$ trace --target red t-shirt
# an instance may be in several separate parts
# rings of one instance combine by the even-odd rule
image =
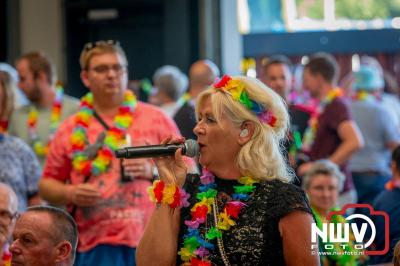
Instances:
[[[350,109],[349,104],[345,98],[335,98],[334,100],[325,106],[323,113],[319,116],[318,121],[318,126],[315,138],[310,151],[310,157],[312,161],[320,159],[325,159],[333,154],[338,147],[342,141],[339,136],[338,129],[340,124],[344,122],[352,119],[352,117]],[[341,170],[345,173],[346,179],[344,187],[344,191],[346,191],[353,187],[350,170],[349,172],[347,161],[346,163],[340,165]]]
[[[91,207],[83,207],[77,208],[74,217],[78,225],[79,237],[78,251],[85,252],[100,244],[126,245],[132,247],[136,247],[142,235],[145,226],[154,208],[154,204],[150,202],[147,193],[147,189],[151,184],[149,180],[137,179],[131,182],[122,183],[120,176],[120,162],[115,157],[112,161],[109,171],[98,176],[91,176],[87,182],[97,187],[102,195],[102,199],[98,205]],[[48,154],[43,173],[44,178],[52,178],[64,183],[79,184],[83,182],[84,176],[73,169],[71,164],[72,152],[70,137],[75,126],[75,114],[62,123],[54,137]],[[164,139],[171,135],[176,136],[180,135],[175,123],[157,108],[144,103],[139,102],[133,114],[133,122],[127,132],[131,137],[133,146],[150,144],[158,144]],[[89,143],[94,143],[98,135],[106,129],[92,116],[87,132]],[[101,117],[109,126],[113,125],[113,117]]]

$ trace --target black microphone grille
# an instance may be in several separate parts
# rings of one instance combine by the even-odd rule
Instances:
[[[198,144],[197,141],[196,141],[192,139],[189,139],[185,141],[185,145],[186,149],[185,155],[189,157],[194,157],[198,155],[199,153],[199,149],[200,149]]]

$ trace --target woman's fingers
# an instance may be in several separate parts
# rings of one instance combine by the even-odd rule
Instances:
[[[161,141],[161,144],[165,144],[169,143],[169,142],[172,138],[171,134],[170,136],[165,139]]]
[[[185,165],[182,159],[182,147],[176,150],[174,155],[155,158],[154,157],[154,161],[157,167],[160,179],[170,184],[181,184],[181,181],[183,174],[185,177],[186,169]],[[162,141],[162,144],[180,144],[185,142],[185,138],[181,137],[173,137],[171,136]]]
[[[176,137],[170,136],[168,137],[161,142],[161,144],[177,144],[182,143],[186,140],[185,139],[184,137]]]

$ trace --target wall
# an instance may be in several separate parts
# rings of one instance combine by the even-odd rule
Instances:
[[[64,61],[63,28],[62,7],[62,0],[20,0],[20,52],[21,54],[35,50],[43,51],[50,56],[57,67],[59,80],[63,81],[65,80]]]

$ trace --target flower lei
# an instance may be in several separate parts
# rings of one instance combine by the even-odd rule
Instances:
[[[1,120],[0,118],[0,141],[4,138],[4,134],[7,132],[8,124],[8,120]]]
[[[237,181],[242,185],[234,186],[235,193],[232,196],[232,200],[226,203],[222,211],[218,215],[218,220],[217,225],[210,228],[205,232],[204,237],[200,235],[200,225],[206,224],[207,215],[211,213],[213,203],[215,202],[217,194],[215,179],[214,175],[205,169],[203,174],[200,178],[201,184],[196,197],[199,201],[191,208],[191,220],[186,220],[187,231],[183,238],[183,246],[178,253],[185,265],[202,265],[206,266],[211,264],[208,258],[210,250],[214,250],[214,245],[209,241],[218,238],[222,238],[223,231],[228,231],[231,227],[236,225],[235,219],[237,219],[242,208],[246,203],[242,202],[248,200],[255,188],[254,184],[259,182],[250,177],[242,177]]]
[[[0,262],[4,263],[1,265],[7,266],[11,266],[11,262],[12,256],[10,251],[9,250],[9,246],[7,243],[3,249],[3,255],[0,261]]]
[[[177,106],[181,107],[187,102],[190,100],[191,100],[191,98],[190,94],[186,92],[187,93],[185,93],[179,98],[177,102]]]
[[[72,165],[74,169],[85,176],[92,174],[97,176],[107,171],[113,157],[113,151],[117,149],[123,141],[127,130],[132,123],[133,120],[132,115],[137,103],[136,99],[133,93],[129,90],[125,92],[123,103],[119,108],[119,113],[114,118],[114,126],[107,130],[103,145],[98,152],[96,158],[92,159],[88,158],[84,151],[86,143],[88,145],[87,134],[87,129],[94,112],[93,105],[93,96],[91,92],[82,97],[78,113],[76,114],[75,121],[76,125],[70,139],[72,145],[73,155]]]
[[[352,100],[357,101],[364,101],[370,99],[374,99],[381,100],[378,98],[380,98],[378,94],[376,93],[372,93],[365,91],[361,90],[356,92],[352,95]]]
[[[53,103],[52,108],[50,119],[50,130],[49,139],[45,145],[39,138],[37,133],[38,111],[33,105],[30,109],[27,120],[28,132],[28,136],[31,141],[33,149],[37,155],[42,157],[47,155],[50,144],[55,132],[59,125],[61,117],[62,106],[63,92],[63,88],[57,85],[56,90],[55,98]]]
[[[344,93],[342,89],[338,88],[334,88],[336,89],[331,90],[325,98],[320,103],[316,111],[312,113],[312,114],[308,122],[308,126],[306,130],[305,131],[303,139],[302,148],[303,151],[309,151],[315,139],[318,127],[318,121],[319,117],[323,112],[326,106],[327,105],[337,98],[343,97]]]
[[[246,90],[244,84],[241,80],[237,79],[232,79],[229,75],[224,75],[221,80],[214,84],[213,87],[218,90],[225,92],[230,95],[231,95],[234,100],[239,102],[249,110],[253,112],[257,116],[259,120],[273,127],[275,126],[277,119],[275,115],[271,111],[267,109],[263,106],[250,98]]]
[[[323,245],[319,245],[323,252],[326,251],[332,251],[327,253],[328,255],[321,257],[322,265],[330,265],[328,261],[333,261],[337,262],[337,265],[343,265],[354,266],[358,265],[358,260],[363,256],[357,255],[346,255],[340,253],[347,252],[351,252],[347,254],[356,254],[361,250],[356,250],[351,243],[354,241],[354,237],[351,233],[350,238],[350,244],[343,246],[343,242],[335,242],[331,243],[328,238],[329,243],[324,243],[333,245],[333,249],[325,250]],[[346,219],[341,215],[334,214],[331,218],[330,223],[338,224],[339,223],[343,224],[347,223]],[[312,208],[313,213],[316,221],[317,226],[321,231],[324,218],[322,217]],[[334,208],[330,211],[339,211],[339,208]]]
[[[393,179],[392,177],[392,179],[388,181],[385,185],[385,189],[389,191],[396,189],[399,189],[400,187],[400,180],[396,179]]]
[[[184,189],[180,188],[176,185],[172,184],[167,185],[161,180],[154,181],[152,186],[148,188],[148,193],[151,201],[160,204],[160,203],[167,204],[172,208],[182,207],[188,207],[189,205],[188,199],[190,196]]]

